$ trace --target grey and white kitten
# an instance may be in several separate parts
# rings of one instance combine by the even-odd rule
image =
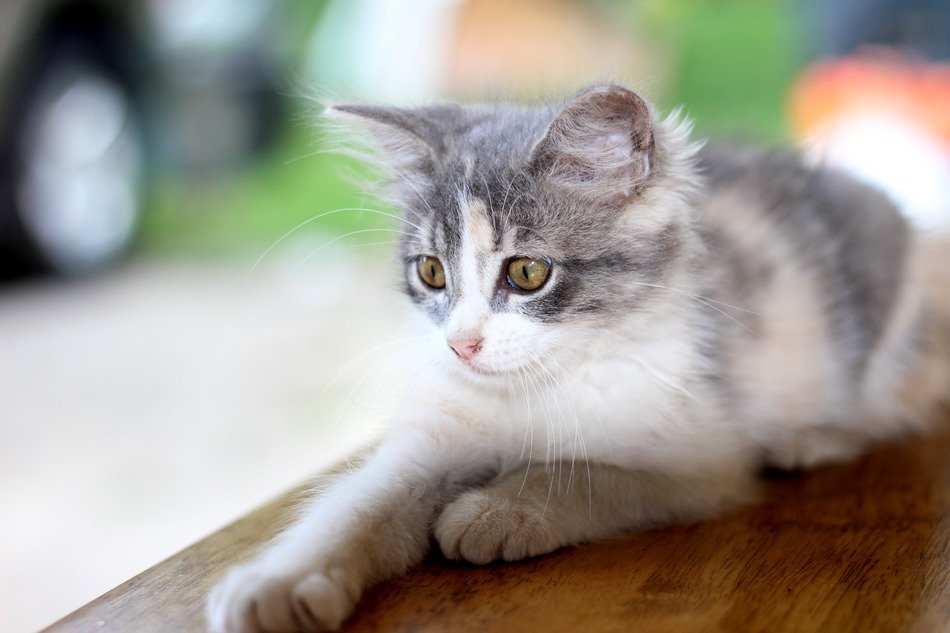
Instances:
[[[710,515],[749,499],[760,467],[800,468],[851,458],[874,441],[923,427],[929,410],[948,390],[947,356],[934,334],[941,321],[916,236],[883,195],[834,171],[807,167],[796,155],[701,145],[688,139],[688,126],[675,117],[660,118],[640,96],[618,85],[596,85],[553,107],[439,105],[415,109],[337,104],[329,112],[369,130],[393,175],[394,192],[404,212],[401,250],[406,292],[435,328],[434,367],[423,389],[408,394],[375,452],[310,502],[298,521],[253,561],[236,569],[212,592],[208,613],[214,631],[334,630],[344,622],[367,587],[405,572],[421,561],[434,537],[445,557],[479,563],[516,560],[628,530]]]

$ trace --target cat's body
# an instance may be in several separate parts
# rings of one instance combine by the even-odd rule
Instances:
[[[906,391],[906,380],[920,380],[909,373],[931,349],[926,337],[928,326],[915,236],[893,206],[879,193],[834,170],[809,168],[796,155],[743,148],[707,148],[699,154],[707,183],[706,196],[697,206],[707,248],[707,285],[700,294],[753,311],[746,314],[720,306],[729,316],[715,325],[713,380],[720,386],[729,414],[744,428],[744,434],[763,449],[768,464],[785,468],[806,467],[855,455],[871,440],[891,437],[920,423],[932,401],[920,401]]]
[[[402,248],[407,294],[437,326],[437,355],[406,399],[377,451],[312,502],[300,521],[251,564],[236,570],[216,589],[208,613],[214,629],[236,631],[334,629],[349,615],[364,588],[418,564],[434,536],[445,555],[478,563],[518,559],[630,529],[709,514],[748,499],[762,465],[797,468],[853,457],[872,441],[919,427],[947,385],[946,364],[934,337],[939,319],[927,295],[915,236],[884,197],[836,172],[806,167],[796,156],[742,148],[697,147],[675,119],[659,120],[638,96],[618,86],[596,86],[555,108],[440,106],[415,110],[341,105],[335,110],[368,123],[394,175],[395,196],[405,208]]]

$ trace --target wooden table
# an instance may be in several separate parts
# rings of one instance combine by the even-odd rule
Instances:
[[[435,556],[412,575],[369,591],[345,631],[612,631],[856,631],[950,632],[950,435],[881,448],[853,464],[769,480],[763,503],[715,520],[645,532],[596,544],[569,549],[529,561],[483,567],[449,564]],[[205,630],[202,616],[206,593],[223,572],[274,531],[294,502],[292,492],[125,583],[50,627],[47,631],[124,631],[140,633]]]

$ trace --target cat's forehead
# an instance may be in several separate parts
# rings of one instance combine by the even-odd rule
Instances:
[[[519,158],[525,159],[550,123],[554,113],[550,108],[503,105],[493,107],[471,106],[464,109],[466,125],[456,128],[456,132],[448,148],[448,154],[467,155],[472,156],[484,166],[495,164],[504,164]]]
[[[577,202],[545,186],[531,170],[532,155],[539,139],[543,137],[555,113],[553,109],[515,106],[485,107],[465,107],[461,125],[446,126],[443,154],[437,168],[429,174],[419,198],[410,203],[412,216],[425,218],[427,241],[443,254],[458,253],[465,235],[466,223],[474,210],[488,221],[493,249],[517,248],[524,254],[554,254],[585,247],[581,228],[607,228],[608,219],[593,217]]]
[[[426,214],[434,243],[446,252],[458,251],[464,242],[474,244],[479,251],[499,250],[516,243],[527,246],[537,242],[542,242],[549,223],[546,217],[546,210],[539,205],[536,185],[516,167],[491,166],[487,169],[476,164],[474,159],[469,158],[466,165],[459,165],[458,169],[436,182],[430,190],[434,193],[423,200],[422,212]]]
[[[489,198],[497,194],[502,196],[515,177],[523,175],[528,166],[533,149],[549,124],[552,114],[548,109],[510,106],[488,107],[474,106],[465,109],[464,124],[451,130],[445,139],[445,150],[441,162],[442,177],[458,188]]]
[[[424,242],[430,244],[438,254],[448,257],[450,264],[468,253],[506,252],[541,257],[556,257],[579,250],[589,249],[584,222],[557,205],[557,201],[546,199],[535,190],[533,183],[519,180],[490,179],[477,176],[479,185],[466,188],[446,188],[443,195],[433,198],[425,208]],[[598,222],[603,229],[607,230],[607,222]]]

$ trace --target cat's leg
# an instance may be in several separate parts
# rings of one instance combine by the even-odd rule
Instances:
[[[257,559],[235,569],[213,590],[208,603],[208,619],[213,631],[232,632],[336,630],[351,612],[365,587],[402,573],[420,562],[429,547],[432,521],[438,509],[472,479],[484,482],[487,461],[457,442],[439,442],[403,436],[381,447],[364,464],[335,481],[311,503],[297,524],[278,537]]]
[[[774,441],[767,447],[766,465],[782,470],[793,470],[808,469],[852,460],[866,449],[871,439],[868,434],[856,430],[826,426],[813,426],[796,430],[781,441]]]
[[[731,464],[720,469],[683,476],[666,475],[623,469],[615,466],[590,464],[589,479],[586,464],[576,463],[569,490],[564,483],[567,474],[559,477],[558,468],[570,469],[570,464],[534,464],[524,470],[509,473],[489,485],[465,491],[443,510],[435,525],[435,535],[446,557],[482,564],[501,559],[511,561],[549,552],[561,547],[602,538],[629,530],[706,516],[748,500],[754,495],[752,470],[745,464]]]

